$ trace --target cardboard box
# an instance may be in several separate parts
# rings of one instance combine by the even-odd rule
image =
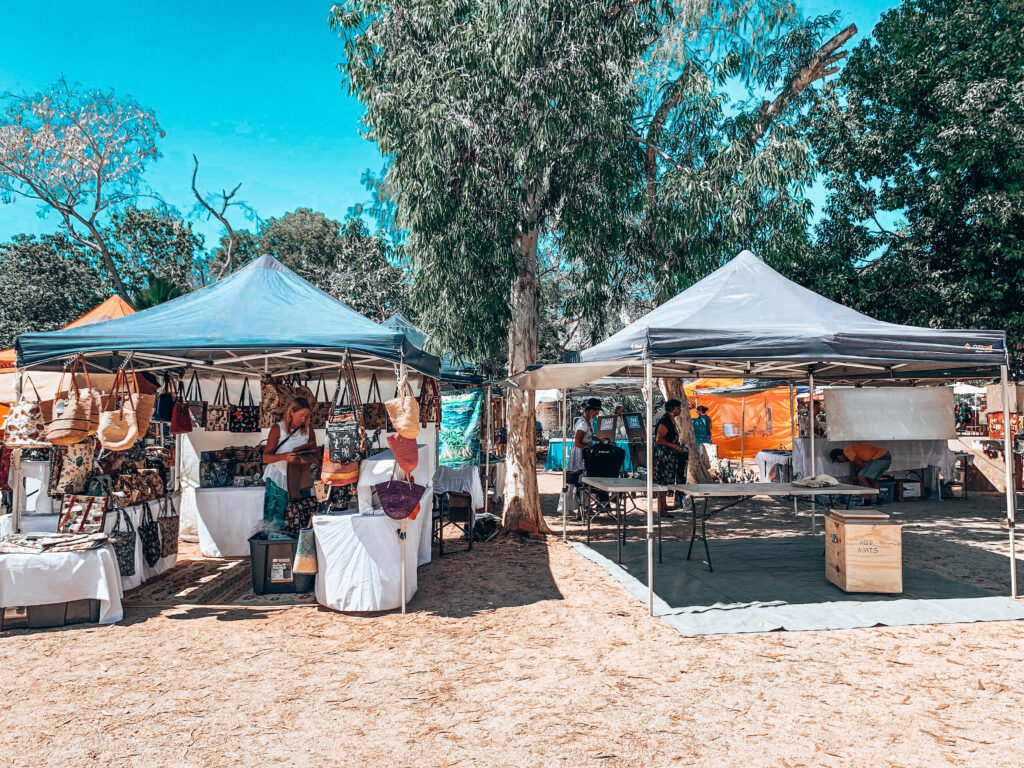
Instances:
[[[923,482],[914,480],[898,480],[896,488],[899,501],[920,501],[923,497]]]
[[[889,521],[888,515],[864,513],[843,513],[833,510],[826,519],[826,578],[839,588],[847,592],[898,594],[902,592],[902,526]]]

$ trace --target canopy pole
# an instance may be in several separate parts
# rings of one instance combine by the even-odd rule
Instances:
[[[1017,598],[1016,561],[1015,548],[1015,493],[1013,472],[1014,466],[1014,457],[1012,451],[1012,424],[1009,397],[1007,366],[1003,365],[1001,369],[1002,402],[1003,418],[1007,522],[1009,537],[1010,571],[1011,595],[1013,599]]]
[[[488,508],[490,485],[490,459],[492,444],[492,405],[491,401],[492,393],[492,385],[488,384],[485,389],[486,428],[485,459],[484,485],[483,494],[484,511],[488,513]]]
[[[744,463],[745,465],[745,396],[741,396],[741,417],[740,454],[740,473],[744,481],[746,481]]]
[[[562,461],[562,539],[564,544],[567,540],[567,535],[566,531],[567,523],[567,507],[568,499],[567,476],[567,462],[568,458],[567,443],[567,423],[568,413],[567,390],[562,388],[561,393],[562,400],[560,417],[561,415],[562,449],[563,454]]]
[[[647,464],[646,481],[647,511],[647,545],[648,607],[650,616],[654,616],[654,561],[653,478],[653,442],[652,438],[653,412],[653,363],[648,359],[645,365],[645,399],[647,423],[646,448],[646,460]]]
[[[11,451],[10,472],[9,477],[12,490],[11,499],[12,506],[11,511],[12,533],[21,533],[21,507],[24,494],[23,479],[21,464],[22,456],[22,448],[16,448]],[[24,369],[17,367],[14,383],[14,392],[15,402],[19,402],[22,397]],[[40,492],[44,491],[40,487]]]
[[[795,441],[797,437],[797,432],[795,412],[795,395],[792,381],[789,381],[789,388],[790,421],[791,431],[791,450],[790,481],[792,481],[792,458]],[[797,496],[792,496],[793,506],[794,517],[798,513]]]
[[[810,463],[810,473],[812,477],[816,475],[815,432],[814,391],[814,379],[813,372],[809,372],[808,376],[809,384],[809,425],[810,441],[809,445]],[[816,497],[811,495],[811,531],[812,535],[816,535]]]

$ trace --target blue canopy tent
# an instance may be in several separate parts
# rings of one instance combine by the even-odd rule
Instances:
[[[456,384],[464,384],[472,386],[480,386],[483,382],[483,377],[472,363],[464,362],[458,362],[449,354],[442,357],[440,363],[440,380],[445,383]],[[401,329],[413,344],[421,349],[425,347],[428,336],[415,327],[412,322],[400,313],[396,313],[380,324],[385,327]]]
[[[91,367],[113,372],[130,352],[137,370],[157,370],[188,366],[214,372],[241,375],[302,373],[336,366],[347,350],[358,368],[392,370],[395,364],[403,364],[416,371],[436,378],[440,373],[440,361],[412,342],[406,332],[374,323],[294,273],[267,254],[221,281],[150,309],[99,324],[46,333],[24,333],[15,341],[19,368],[59,369],[69,357],[82,353]]]

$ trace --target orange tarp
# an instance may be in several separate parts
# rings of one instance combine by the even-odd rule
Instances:
[[[133,314],[135,310],[123,299],[115,294],[84,315],[63,327],[66,328],[77,327]],[[14,368],[16,364],[16,352],[14,348],[0,350],[0,368]]]
[[[708,408],[708,414],[712,421],[711,437],[720,458],[739,459],[742,455],[751,460],[758,451],[768,449],[792,449],[792,432],[789,388],[782,388],[741,396],[729,396],[702,394],[701,389],[713,389],[742,385],[742,380],[714,379],[700,379],[683,387],[688,399]]]

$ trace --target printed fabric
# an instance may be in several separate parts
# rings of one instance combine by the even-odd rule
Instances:
[[[455,394],[441,395],[442,415],[439,438],[440,448],[439,465],[456,468],[480,463],[480,436],[483,407],[483,392],[480,388]]]

